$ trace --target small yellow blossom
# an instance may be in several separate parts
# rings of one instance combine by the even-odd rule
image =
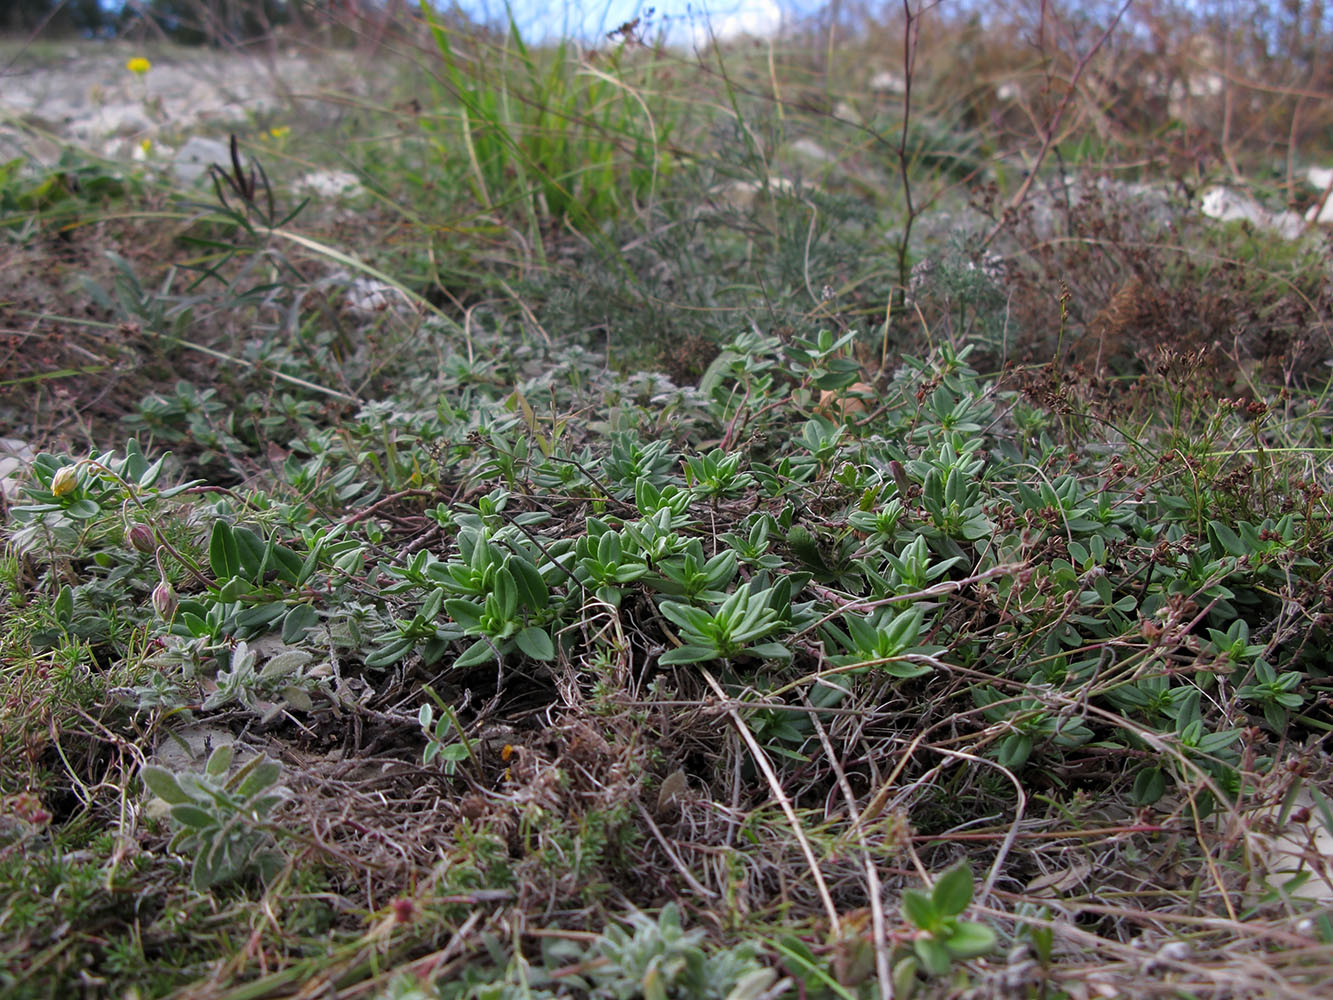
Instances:
[[[139,143],[140,148],[144,154],[148,154],[150,151],[153,144],[152,140],[149,138],[142,138]]]
[[[151,63],[147,58],[140,56],[136,56],[129,59],[126,65],[127,69],[132,73],[138,76],[142,76],[148,72],[151,68]]]
[[[64,466],[56,472],[51,485],[51,493],[57,497],[62,497],[72,492],[78,484],[78,472],[76,466]]]
[[[277,126],[269,130],[269,135],[275,139],[282,139],[289,135],[291,131],[290,126]]]

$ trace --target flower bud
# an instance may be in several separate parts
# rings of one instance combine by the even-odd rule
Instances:
[[[175,590],[167,581],[163,579],[153,591],[151,597],[153,608],[162,620],[170,620],[176,611],[178,604],[177,596]]]
[[[57,497],[62,497],[70,493],[76,488],[78,481],[78,475],[77,466],[64,466],[57,471],[52,481],[51,492]]]
[[[126,540],[131,547],[144,554],[152,554],[156,548],[156,540],[153,530],[145,524],[136,522],[131,524],[126,534]]]

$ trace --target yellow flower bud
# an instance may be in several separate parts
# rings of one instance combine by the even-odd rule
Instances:
[[[142,76],[148,72],[151,68],[151,63],[147,58],[140,56],[130,58],[126,65],[127,69],[132,73],[138,76]]]
[[[76,466],[65,466],[58,470],[52,481],[51,492],[57,497],[62,497],[72,492],[78,484],[78,474]]]

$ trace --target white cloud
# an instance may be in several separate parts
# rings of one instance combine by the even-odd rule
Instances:
[[[775,36],[782,30],[783,14],[780,4],[773,0],[738,0],[735,4],[723,11],[711,12],[705,10],[704,18],[707,22],[695,25],[694,36],[696,44],[704,44],[714,38],[719,41],[729,41],[740,37],[767,38]]]

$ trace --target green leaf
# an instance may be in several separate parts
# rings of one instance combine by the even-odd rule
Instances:
[[[220,581],[230,579],[238,575],[240,565],[238,549],[231,527],[223,520],[214,521],[209,544],[209,559],[210,567],[216,579]]]
[[[504,621],[512,621],[516,614],[519,596],[518,588],[513,575],[507,568],[501,567],[495,574],[493,594],[499,606],[500,614]]]
[[[756,1000],[767,991],[777,978],[777,971],[770,968],[758,968],[740,976],[724,1000]]]
[[[493,660],[495,656],[495,647],[487,639],[478,639],[465,650],[454,663],[455,667],[462,668],[474,666]]]
[[[952,933],[945,942],[945,947],[954,958],[964,959],[973,958],[993,951],[997,942],[996,933],[989,927],[976,921],[960,921]]]
[[[525,559],[515,556],[511,556],[508,567],[512,573],[521,604],[533,611],[542,611],[549,605],[549,590],[540,573],[534,565]]]
[[[793,654],[790,649],[779,643],[771,642],[748,647],[743,650],[743,652],[769,660],[790,660]]]
[[[190,796],[181,789],[174,776],[164,768],[153,765],[146,765],[141,772],[141,778],[146,786],[154,795],[170,804],[181,804],[191,801]]]
[[[1165,775],[1160,767],[1148,767],[1139,771],[1135,778],[1131,794],[1131,801],[1137,805],[1150,805],[1156,802],[1165,794],[1166,786]]]
[[[416,644],[414,640],[408,639],[396,638],[381,646],[366,656],[365,662],[368,667],[377,668],[389,666],[399,661],[411,651]]]
[[[667,1000],[667,993],[659,963],[662,956],[657,956],[650,963],[642,978],[641,985],[644,1000]]]
[[[549,661],[555,658],[555,649],[551,638],[545,630],[536,626],[531,626],[520,631],[516,637],[516,641],[519,648],[525,655],[540,661]]]
[[[232,530],[232,536],[235,542],[241,573],[249,580],[256,583],[262,582],[263,572],[268,568],[267,551],[268,547],[263,538],[250,528],[239,526]]]
[[[211,777],[219,777],[225,773],[231,765],[234,754],[234,750],[232,744],[222,744],[215,749],[210,756],[205,766],[205,773]],[[232,662],[234,667],[239,657],[244,656],[244,642],[237,646],[237,653],[234,653]]]
[[[216,594],[216,600],[223,603],[234,603],[247,591],[249,584],[240,577],[234,576],[227,579],[218,588]]]
[[[290,608],[283,621],[281,636],[284,643],[289,644],[296,642],[304,637],[306,631],[317,624],[319,618],[313,607],[307,604],[300,604]]]
[[[832,391],[848,388],[861,379],[861,371],[859,365],[853,364],[852,370],[832,371],[813,380],[819,390]],[[829,363],[830,369],[841,364],[837,359]]]
[[[72,518],[81,520],[95,518],[103,512],[99,504],[90,499],[82,498],[71,503],[64,508],[65,513]]]
[[[290,707],[305,712],[313,711],[313,702],[308,692],[304,688],[289,686],[282,689],[281,695]]]
[[[973,879],[970,871],[965,864],[960,864],[945,872],[936,882],[932,890],[931,897],[936,913],[942,916],[954,916],[960,914],[971,901],[973,893]]]
[[[244,798],[249,799],[276,783],[281,773],[281,765],[277,762],[267,758],[259,758],[259,763],[246,775],[237,790],[237,794]]]
[[[472,601],[461,599],[451,599],[443,602],[444,609],[451,619],[463,627],[465,631],[475,634],[482,630],[481,616],[482,608]]]
[[[288,648],[282,650],[269,659],[259,674],[260,679],[280,678],[297,672],[313,659],[313,655],[309,650]]]
[[[827,972],[827,962],[815,956],[806,944],[798,938],[789,935],[777,942],[775,947],[795,973],[808,983],[813,981],[830,990],[843,1000],[855,1000],[853,995]]]
[[[943,976],[948,974],[953,959],[946,947],[933,937],[919,937],[914,942],[914,949],[926,970],[933,975]]]
[[[921,930],[931,931],[938,927],[939,917],[932,898],[918,890],[908,889],[903,891],[902,906],[903,913],[910,922]]]
[[[418,615],[422,620],[431,621],[437,618],[441,609],[445,593],[444,588],[435,588],[423,603]]]
[[[907,956],[896,963],[892,970],[892,983],[895,997],[911,998],[917,984],[916,979],[918,968],[918,960],[913,956]]]
[[[302,585],[310,579],[318,565],[323,552],[325,540],[321,538],[308,553],[304,560],[300,563],[296,578],[293,582],[298,585]]]
[[[219,825],[216,817],[209,811],[192,803],[179,803],[172,806],[170,811],[173,819],[185,826],[201,830]]]
[[[163,470],[166,454],[151,465],[146,468],[136,476],[138,486],[142,489],[150,489],[155,485]]]
[[[1224,552],[1229,555],[1238,557],[1247,553],[1247,547],[1241,537],[1229,526],[1218,520],[1209,521],[1207,528],[1210,542],[1214,543],[1213,555],[1218,556]],[[1220,553],[1216,548],[1222,549]]]
[[[64,625],[68,625],[72,619],[74,607],[72,589],[68,584],[61,588],[53,605],[53,614],[57,621]]]
[[[718,658],[718,652],[715,648],[693,645],[685,645],[666,652],[659,659],[660,665],[685,664],[706,661]]]
[[[713,620],[713,616],[701,609],[677,602],[664,601],[659,605],[659,609],[665,617],[682,629],[698,634],[702,633]]]
[[[1014,732],[1005,737],[998,748],[997,759],[1001,766],[1015,770],[1022,768],[1029,757],[1033,748],[1033,739],[1025,734]]]
[[[282,617],[287,608],[285,602],[268,602],[244,610],[236,615],[236,624],[243,628],[256,628],[268,625]]]
[[[302,580],[303,563],[301,557],[293,550],[280,544],[270,543],[269,551],[270,563],[270,568],[276,568],[279,576],[283,581],[297,586]]]

